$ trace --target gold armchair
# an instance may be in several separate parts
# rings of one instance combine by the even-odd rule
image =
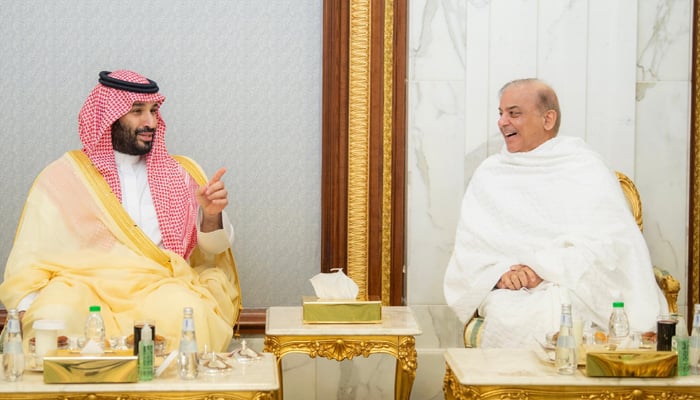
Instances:
[[[665,270],[654,265],[654,273],[657,283],[661,289],[668,303],[670,313],[678,313],[678,308],[677,301],[681,283]],[[621,172],[616,172],[616,174],[634,217],[640,230],[643,230],[642,206],[640,196],[638,191],[631,179]]]
[[[677,301],[680,288],[680,282],[673,277],[670,273],[654,265],[654,273],[657,284],[661,289],[668,303],[669,309],[671,313],[678,313],[678,308]],[[642,206],[639,192],[631,179],[621,172],[616,172],[619,181],[624,194],[625,194],[628,204],[640,230],[643,230]],[[476,314],[464,325],[463,337],[465,347],[478,347],[480,340],[480,331],[484,320]]]

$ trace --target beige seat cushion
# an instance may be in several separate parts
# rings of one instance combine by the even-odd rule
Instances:
[[[484,321],[484,317],[473,316],[465,325],[463,334],[464,338],[464,344],[466,348],[475,348],[479,347],[481,339],[481,332]]]

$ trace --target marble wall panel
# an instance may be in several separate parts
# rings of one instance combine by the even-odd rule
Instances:
[[[637,71],[636,152],[637,158],[635,179],[642,196],[645,216],[645,237],[649,245],[652,261],[657,265],[668,270],[682,282],[686,280],[687,258],[687,228],[689,151],[691,67],[692,21],[692,0],[650,0],[639,2],[638,15]],[[686,287],[682,283],[679,304],[681,312],[686,312]]]
[[[538,48],[533,50],[537,59],[537,74],[544,77],[556,90],[562,108],[561,113],[561,135],[584,137],[586,126],[586,113],[581,111],[586,109],[587,67],[587,41],[589,25],[587,16],[589,8],[586,1],[575,1],[565,2],[554,0],[540,1],[539,12]]]
[[[612,2],[601,0],[589,1],[589,16],[588,21],[589,29],[587,51],[587,66],[586,121],[585,139],[595,149],[600,152],[611,168],[622,171],[634,178],[634,146],[635,126],[634,121],[635,105],[634,101],[635,85],[636,33],[637,22],[636,15],[630,11],[636,8],[636,0],[627,0]]]
[[[637,55],[637,78],[638,82],[655,81],[678,81],[685,82],[690,80],[690,64],[692,40],[691,36],[692,10],[692,0],[646,0],[638,2],[638,32]]]
[[[499,101],[496,93],[505,83],[514,79],[537,76],[537,59],[536,52],[538,41],[538,0],[525,0],[516,2],[502,1],[493,1],[489,3],[490,11],[489,24],[486,31],[480,35],[481,40],[487,40],[490,51],[488,60],[489,76],[489,89],[488,98],[482,100],[488,101],[487,147],[489,154],[499,151],[504,143],[497,128],[498,110]]]
[[[421,81],[411,85],[411,104],[410,123],[413,127],[408,142],[407,163],[409,167],[407,212],[408,218],[408,230],[417,234],[408,236],[407,247],[418,250],[408,252],[408,270],[407,277],[411,302],[419,304],[444,304],[442,290],[423,290],[417,288],[441,288],[444,266],[448,261],[451,250],[446,243],[451,243],[456,225],[458,208],[462,198],[464,177],[460,166],[463,155],[463,136],[459,133],[464,131],[463,104],[464,95],[462,82],[447,82]]]
[[[636,185],[641,195],[644,215],[644,235],[648,244],[652,261],[656,265],[669,271],[683,283],[685,275],[688,248],[686,227],[688,204],[688,133],[690,129],[689,83],[681,81],[667,81],[663,82],[638,82],[637,126],[644,129],[638,129],[636,151]],[[679,299],[680,312],[685,311],[687,287],[682,284]]]
[[[471,174],[478,164],[487,156],[488,150],[486,144],[490,132],[495,134],[494,121],[489,118],[494,105],[488,101],[492,93],[489,78],[491,69],[488,60],[491,51],[487,37],[491,10],[487,2],[468,2],[466,20],[466,66],[464,84],[465,99],[464,103],[465,127],[463,131],[464,137],[464,159],[463,163],[464,179],[462,190],[465,188]]]
[[[418,13],[409,12],[409,50],[410,54],[409,59],[409,79],[414,80],[462,80],[464,75],[465,51],[465,2],[458,0],[448,0],[440,2],[429,0],[416,0],[411,2],[411,9],[420,9]],[[439,64],[433,61],[440,60]]]

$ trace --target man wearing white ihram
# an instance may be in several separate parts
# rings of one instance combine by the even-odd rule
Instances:
[[[558,136],[561,115],[556,94],[550,86],[538,79],[520,79],[508,83],[501,89],[498,126],[506,143],[502,150],[486,159],[475,171],[464,196],[452,254],[444,279],[444,293],[447,303],[464,323],[477,312],[484,318],[479,347],[532,347],[543,341],[547,333],[558,331],[562,302],[571,302],[574,317],[606,329],[613,300],[624,300],[632,331],[655,331],[656,315],[667,311],[668,305],[655,281],[653,269],[644,239],[629,209],[615,173],[606,166],[600,156],[579,138]]]

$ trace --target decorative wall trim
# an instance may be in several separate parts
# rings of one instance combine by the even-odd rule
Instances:
[[[322,222],[322,239],[321,271],[328,272],[331,268],[340,267],[360,286],[359,299],[381,299],[384,305],[402,305],[404,281],[405,150],[406,0],[326,0],[324,4],[324,62]]]
[[[348,240],[347,273],[359,286],[359,298],[364,300],[368,298],[369,206],[369,185],[370,97],[371,90],[370,61],[371,11],[368,0],[352,0],[350,7],[349,88],[348,167],[348,209],[347,234]]]
[[[391,289],[391,260],[392,254],[391,250],[392,244],[391,238],[392,210],[392,163],[393,113],[393,45],[394,36],[393,0],[386,0],[384,11],[384,25],[383,90],[384,99],[383,106],[383,145],[382,190],[381,259],[381,296],[385,305],[389,304]]]

